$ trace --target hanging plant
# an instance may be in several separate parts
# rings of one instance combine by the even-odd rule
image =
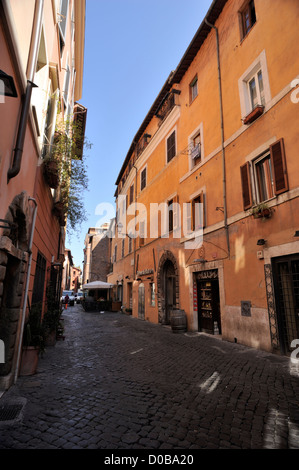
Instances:
[[[91,144],[87,141],[82,133],[82,128],[72,119],[63,120],[60,114],[58,117],[54,139],[51,150],[51,160],[56,162],[59,176],[59,186],[57,190],[56,199],[53,210],[57,215],[62,226],[67,217],[68,229],[70,232],[79,230],[81,225],[87,218],[82,195],[84,191],[88,189],[88,179],[86,163],[86,158],[84,152],[87,148],[91,148]],[[80,141],[80,149],[78,152],[78,144]]]

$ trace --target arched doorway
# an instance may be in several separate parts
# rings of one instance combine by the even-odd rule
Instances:
[[[5,228],[1,237],[0,262],[3,280],[0,284],[0,326],[1,338],[5,345],[5,364],[0,364],[0,383],[7,384],[5,379],[1,380],[1,377],[5,377],[12,373],[16,356],[19,331],[19,322],[21,314],[22,300],[24,285],[24,280],[27,264],[27,253],[29,240],[30,210],[28,197],[26,192],[23,192],[14,198],[8,209],[5,218],[8,228]]]
[[[157,277],[158,289],[159,322],[163,324],[169,324],[172,310],[179,307],[179,287],[178,270],[176,260],[174,256],[170,251],[166,251],[162,256],[160,260],[159,265]]]

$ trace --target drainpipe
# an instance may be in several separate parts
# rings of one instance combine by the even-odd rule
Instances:
[[[27,124],[30,107],[32,91],[33,87],[37,87],[33,82],[35,73],[40,41],[44,0],[36,0],[33,26],[30,49],[28,60],[27,77],[27,85],[25,94],[23,100],[15,148],[14,150],[13,165],[8,171],[7,176],[7,183],[11,179],[18,175],[20,171],[22,158]]]
[[[224,134],[224,130],[223,107],[222,98],[221,75],[220,64],[219,41],[219,36],[217,27],[210,23],[205,18],[205,23],[210,27],[214,29],[216,34],[217,59],[218,69],[218,78],[219,92],[220,110],[221,132],[221,137],[222,159],[223,181],[223,193],[224,215],[224,224],[226,235],[228,256],[230,257],[230,250],[229,233],[227,221],[227,209],[226,186],[226,176],[225,157]]]
[[[24,297],[21,318],[21,325],[19,339],[16,368],[15,371],[14,384],[16,383],[18,376],[20,364],[22,343],[26,313],[26,309],[28,294],[30,278],[32,259],[32,248],[35,226],[37,211],[37,201],[33,198],[29,197],[28,200],[32,201],[35,205],[33,214],[31,231],[28,249],[29,256],[28,263],[26,282]]]
[[[135,175],[135,211],[135,216],[136,218],[137,202],[137,168],[134,163],[133,166],[135,169],[136,170]],[[136,276],[136,238],[134,235],[134,275],[133,280],[135,280]]]

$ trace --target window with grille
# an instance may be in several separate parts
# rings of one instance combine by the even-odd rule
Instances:
[[[46,268],[46,258],[39,252],[38,252],[36,264],[36,268],[35,273],[33,290],[32,299],[32,304],[35,304],[43,301],[44,289],[45,278]]]

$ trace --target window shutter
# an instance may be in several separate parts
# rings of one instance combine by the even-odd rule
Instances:
[[[175,131],[174,131],[167,140],[167,162],[171,162],[170,161],[176,154],[176,148],[175,135]]]
[[[284,142],[282,138],[270,146],[270,150],[271,162],[273,167],[274,177],[274,182],[275,194],[277,195],[284,192],[288,190],[288,180],[287,176],[285,155],[284,148]]]
[[[206,227],[206,212],[205,208],[206,202],[206,196],[204,192],[205,191],[202,191],[200,196],[200,200],[202,204],[202,228]]]
[[[245,210],[249,209],[252,205],[252,194],[251,190],[250,171],[250,165],[248,161],[246,164],[242,165],[240,169],[241,173],[242,193],[244,210]]]

